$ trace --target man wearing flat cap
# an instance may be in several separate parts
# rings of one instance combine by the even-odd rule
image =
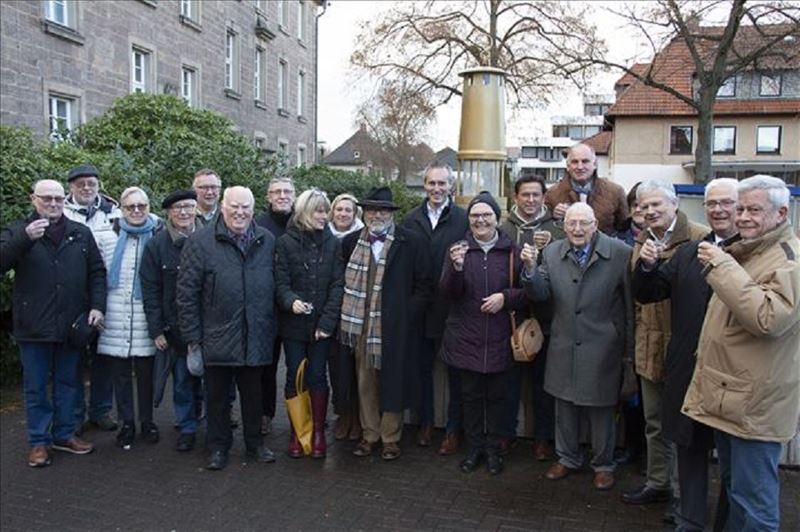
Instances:
[[[358,205],[363,209],[365,226],[361,231],[349,235],[343,239],[343,252],[348,261],[345,271],[345,291],[342,307],[340,340],[354,356],[359,402],[359,414],[364,436],[353,452],[358,457],[370,456],[379,439],[383,444],[381,456],[385,460],[399,459],[403,424],[402,413],[405,407],[414,407],[419,398],[418,353],[407,344],[414,333],[411,326],[419,321],[432,289],[430,254],[421,236],[394,223],[394,212],[399,208],[394,204],[391,190],[387,186],[371,190]]]
[[[149,333],[161,355],[167,355],[172,364],[173,384],[173,405],[180,432],[176,446],[177,451],[185,452],[194,449],[198,420],[195,405],[194,388],[196,379],[189,374],[187,367],[187,346],[180,333],[176,295],[181,252],[187,237],[196,231],[200,223],[196,220],[197,194],[192,190],[177,190],[164,199],[161,206],[167,214],[166,230],[158,233],[149,241],[144,251],[140,268],[143,302]]]
[[[91,230],[101,254],[107,263],[115,248],[117,237],[113,229],[115,221],[122,217],[118,202],[100,192],[101,185],[97,168],[90,164],[81,164],[71,169],[68,174],[69,193],[65,199],[63,213],[66,218],[85,225]],[[88,424],[109,431],[116,430],[117,424],[112,414],[113,396],[111,369],[105,357],[93,356],[96,349],[96,343],[91,346],[91,382],[88,413]],[[78,431],[80,432],[86,417],[86,402],[84,397],[83,374],[79,372],[78,402],[76,409]]]

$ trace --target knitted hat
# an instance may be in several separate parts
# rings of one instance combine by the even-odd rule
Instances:
[[[197,198],[195,191],[191,190],[177,190],[170,194],[163,200],[161,205],[163,209],[167,209],[171,207],[176,202],[188,199],[196,200]]]
[[[501,210],[499,206],[495,200],[492,196],[488,191],[482,191],[477,195],[470,201],[468,205],[467,211],[468,215],[473,206],[479,203],[483,203],[488,205],[494,212],[498,221],[500,220],[501,216]]]

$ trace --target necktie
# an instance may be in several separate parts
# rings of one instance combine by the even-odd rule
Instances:
[[[575,249],[574,254],[579,266],[583,269],[585,268],[588,256],[585,250],[581,248],[582,249]]]

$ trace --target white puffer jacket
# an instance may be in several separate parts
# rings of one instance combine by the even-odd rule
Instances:
[[[107,266],[112,258],[118,235],[114,232],[114,222],[122,216],[117,202],[108,196],[98,195],[95,206],[96,210],[91,218],[87,220],[86,212],[80,212],[84,207],[74,201],[71,195],[66,198],[64,206],[64,215],[69,219],[85,225],[91,229],[100,252]]]
[[[149,336],[142,300],[135,300],[133,293],[134,276],[138,275],[139,239],[129,234],[122,261],[119,286],[108,291],[105,319],[105,329],[99,337],[97,353],[119,357],[154,356],[156,349],[153,341]],[[104,258],[109,273],[117,238],[116,232],[111,231],[114,238],[114,244]]]

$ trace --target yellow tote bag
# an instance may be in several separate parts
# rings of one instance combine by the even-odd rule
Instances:
[[[310,395],[304,384],[304,375],[308,360],[304,358],[297,370],[295,382],[295,388],[297,395],[291,398],[285,400],[287,411],[293,428],[303,449],[304,455],[310,455],[313,425],[311,407]]]

